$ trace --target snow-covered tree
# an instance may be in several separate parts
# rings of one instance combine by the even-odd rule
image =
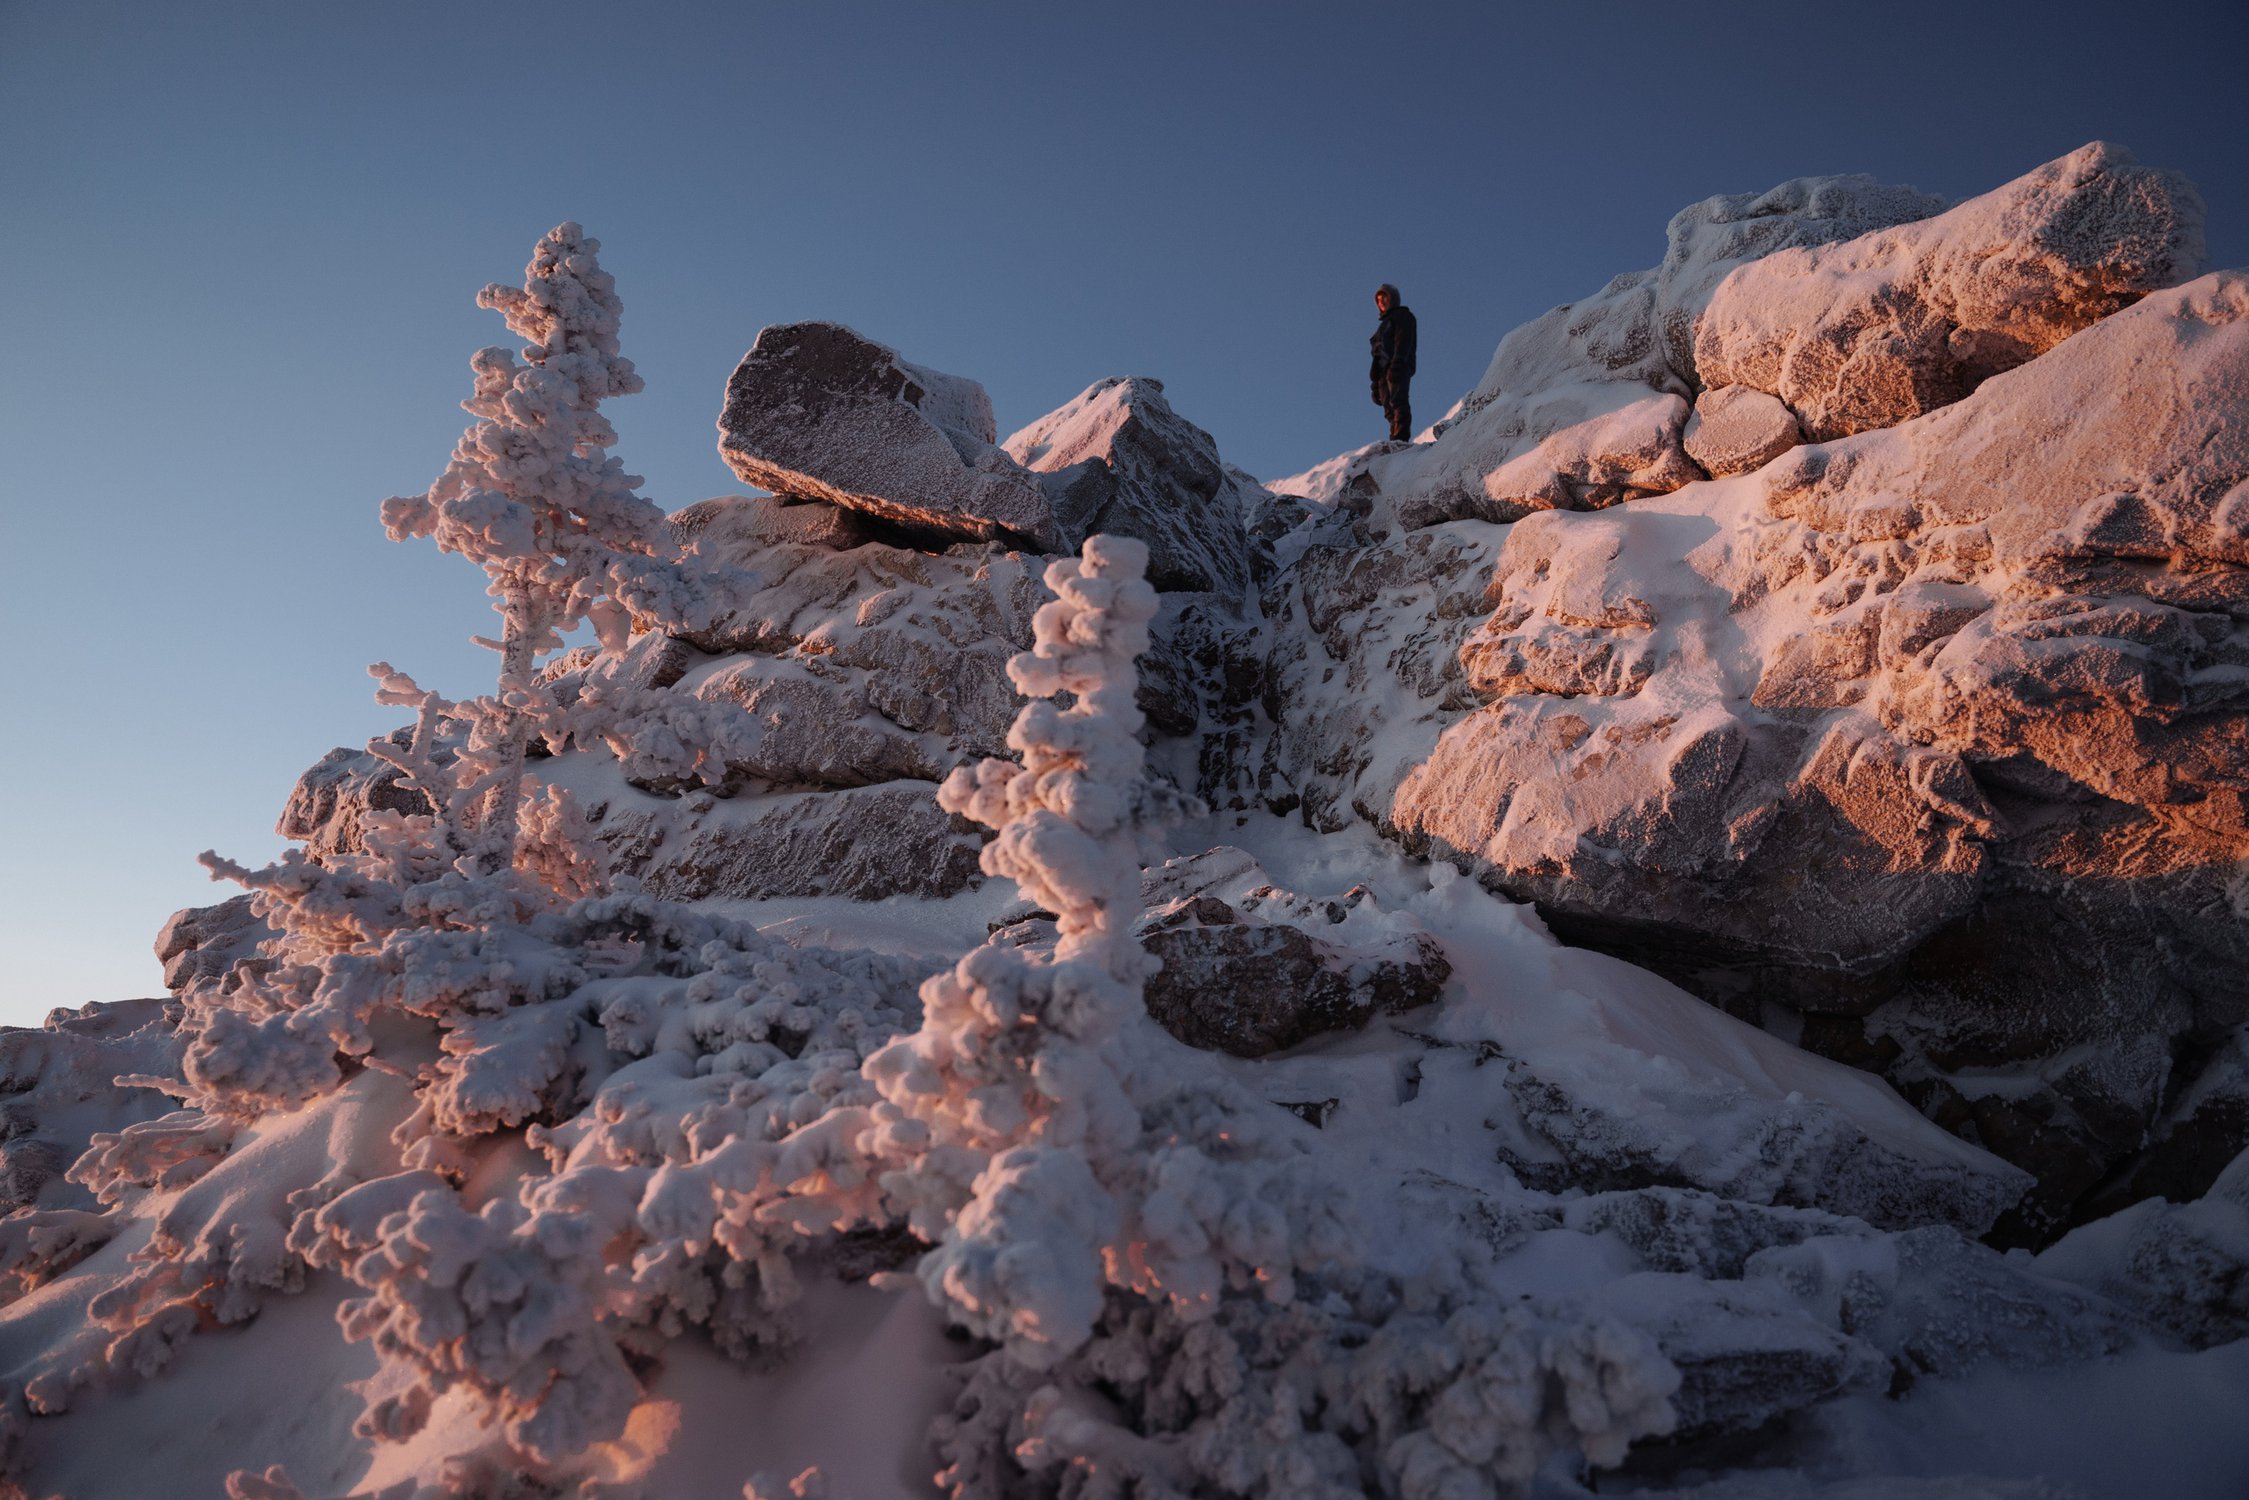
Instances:
[[[1295,1273],[1335,1255],[1347,1242],[1331,1201],[1278,1132],[1242,1116],[1211,1078],[1176,1065],[1178,1048],[1147,1019],[1141,988],[1154,964],[1134,937],[1146,841],[1184,810],[1180,796],[1145,776],[1134,660],[1146,648],[1157,597],[1144,579],[1146,546],[1132,539],[1098,535],[1045,573],[1057,597],[1034,616],[1034,648],[1010,661],[1010,677],[1029,698],[1008,737],[1022,761],[989,760],[955,769],[939,791],[940,805],[995,828],[982,865],[1057,915],[1058,943],[1050,956],[990,943],[923,985],[923,1025],[871,1057],[865,1070],[885,1096],[875,1132],[878,1153],[901,1161],[883,1180],[920,1236],[936,1244],[918,1274],[953,1315],[1035,1368],[1063,1359],[1087,1340],[1112,1285],[1206,1313],[1229,1288],[1287,1300]]]
[[[538,696],[533,671],[537,655],[561,646],[563,633],[590,618],[605,646],[620,648],[629,629],[628,611],[617,597],[630,589],[634,560],[666,550],[662,511],[636,493],[640,481],[607,452],[617,435],[599,408],[604,399],[639,392],[644,384],[619,349],[620,300],[597,258],[599,242],[568,221],[539,240],[520,289],[494,284],[478,296],[479,305],[501,311],[508,327],[526,341],[521,353],[490,346],[473,356],[474,392],[462,405],[477,418],[457,443],[452,460],[425,494],[386,500],[382,521],[394,540],[423,535],[482,566],[504,626],[500,640],[478,639],[502,655],[494,699],[454,710],[470,727],[460,752],[474,773],[465,783],[482,812],[476,860],[487,871],[514,860],[522,766]]]

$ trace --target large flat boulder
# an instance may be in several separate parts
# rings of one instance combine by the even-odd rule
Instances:
[[[1014,539],[1047,551],[1061,543],[1046,491],[997,448],[990,400],[975,382],[908,363],[893,350],[836,323],[809,322],[764,328],[730,379],[720,422],[720,454],[742,480],[790,499],[826,501],[935,538]]]

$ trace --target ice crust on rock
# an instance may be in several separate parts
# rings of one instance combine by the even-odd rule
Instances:
[[[1456,519],[1512,520],[1532,509],[1606,504],[1631,495],[1674,489],[1698,476],[1681,445],[1682,405],[1713,381],[1697,374],[1695,324],[1716,288],[1738,266],[1786,249],[1840,241],[1928,217],[1947,207],[1943,200],[1858,175],[1794,179],[1763,193],[1720,195],[1684,209],[1670,221],[1662,264],[1615,278],[1590,297],[1564,305],[1505,336],[1482,380],[1422,440],[1406,448],[1368,451],[1337,476],[1320,478],[1319,489],[1366,513],[1370,529],[1413,528]]]
[[[1694,369],[1704,386],[1745,385],[1778,396],[1800,420],[1807,435],[1819,442],[1903,421],[1960,398],[1990,376],[2023,363],[2147,293],[2187,281],[2205,270],[2201,199],[2178,173],[2142,167],[2122,148],[2098,141],[1947,212],[1838,243],[1781,248],[1731,272],[1713,291],[1694,324]]]
[[[1165,400],[1161,382],[1139,376],[1101,380],[1069,403],[1004,440],[1003,451],[1044,480],[1066,535],[1118,534],[1139,539],[1149,547],[1148,579],[1160,590],[1241,594],[1250,586],[1250,542],[1243,522],[1266,495],[1222,464],[1211,436],[1176,414]]]
[[[1043,490],[997,448],[990,400],[975,382],[907,363],[896,352],[836,323],[809,322],[765,328],[731,377],[720,423],[722,456],[743,480],[791,499],[823,501],[928,533],[963,538],[1016,537],[1050,550],[1060,538],[1052,508]]]
[[[1015,475],[1071,526],[1130,528],[1049,565],[988,517],[927,522],[809,492],[715,497],[664,517],[632,493],[587,397],[625,392],[613,292],[570,225],[498,305],[533,343],[520,364],[479,356],[480,418],[456,470],[395,520],[533,522],[447,536],[599,643],[504,666],[502,694],[452,704],[385,667],[379,693],[415,725],[308,771],[283,820],[303,848],[160,936],[174,999],[108,1008],[0,1039],[0,1464],[23,1493],[143,1493],[152,1450],[180,1492],[385,1497],[780,1493],[1448,1499],[1625,1489],[1749,1496],[2034,1496],[2056,1466],[1980,1418],[2026,1401],[2112,1437],[2179,1494],[2228,1496],[2223,1459],[2192,1472],[2102,1395],[2146,1378],[2184,1414],[2249,1401],[2242,1148],[2240,827],[2243,283],[2224,273],[2114,309],[2189,241],[2186,192],[2095,147],[1960,210],[1858,179],[1812,179],[1680,215],[1665,264],[1509,337],[1485,382],[1420,445],[1361,451],[1268,490],[1228,467],[1148,380],[1104,382],[999,448],[980,390],[872,350],[824,441],[897,426],[904,448],[847,453],[868,474]],[[2015,357],[1984,331],[2077,328],[1955,401],[1844,440],[1809,444],[1770,391],[1697,373],[1696,323],[1716,286],[1819,264],[1918,289],[1972,224],[2020,236],[1916,306],[1973,310],[1960,358]],[[488,487],[505,425],[535,406],[568,432],[586,545],[543,551],[549,493]],[[1724,1012],[1559,932],[1651,964],[1734,1010]],[[500,785],[512,786],[510,858],[489,857]],[[1963,1416],[1933,1459],[1913,1422]]]

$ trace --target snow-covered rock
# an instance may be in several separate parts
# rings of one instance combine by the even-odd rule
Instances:
[[[1324,1032],[1356,1029],[1376,1014],[1410,1011],[1434,1001],[1451,970],[1440,946],[1423,932],[1357,931],[1376,924],[1352,922],[1366,902],[1310,904],[1268,888],[1233,905],[1206,894],[1151,912],[1140,931],[1141,945],[1164,965],[1147,983],[1145,998],[1151,1016],[1181,1041],[1246,1057],[1262,1056]],[[1307,929],[1307,919],[1329,932]]]
[[[1745,385],[1783,399],[1815,441],[1896,424],[1959,398],[1993,375],[2021,364],[2149,292],[2184,282],[2204,270],[2201,199],[2182,175],[2141,166],[2121,148],[2098,141],[1945,213],[1840,243],[1780,249],[1728,274],[1695,321],[1693,367],[1705,386]]]
[[[729,409],[806,460],[784,494],[718,497],[657,518],[560,372],[628,394],[614,292],[574,225],[543,242],[523,292],[494,292],[531,364],[480,354],[476,428],[444,480],[385,513],[540,593],[513,614],[501,692],[454,704],[379,666],[379,697],[416,724],[312,768],[283,819],[302,847],[263,871],[206,858],[252,894],[175,917],[158,944],[177,991],[0,1039],[0,1493],[148,1493],[245,1497],[932,1493],[982,1500],[1114,1495],[1496,1500],[1697,1483],[1715,1495],[2029,1497],[2036,1481],[1933,1480],[1915,1423],[2033,1405],[2076,1421],[2144,1374],[2215,1454],[2249,1398],[2249,1153],[2243,984],[2249,580],[2249,281],[2229,273],[2129,301],[2190,238],[2190,195],[2095,148],[1937,221],[1920,194],[1822,178],[1682,214],[1665,265],[1510,336],[1485,383],[1422,444],[1364,449],[1270,491],[1228,467],[1148,380],[1105,382],[998,448],[982,393],[824,324],[761,338]],[[1697,374],[1694,322],[1719,284],[1848,265],[1905,321],[1957,314],[1968,395],[1879,431],[1812,445],[1771,388]],[[1038,571],[1023,530],[973,509],[982,480],[1029,484],[1056,529],[1128,527]],[[501,463],[534,406],[579,434],[553,485]],[[2230,1495],[2228,1462],[2186,1455],[2161,1473],[2165,1493]],[[489,529],[483,475],[541,527]],[[2125,1204],[2034,1258],[2008,1244]],[[1955,253],[1975,226],[2010,239],[1969,267]],[[2062,1471],[2024,1442],[2005,1474]]]
[[[2037,1267],[2046,1275],[2081,1283],[2129,1307],[2199,1349],[2249,1337],[2249,1150],[2223,1170],[2206,1195],[2190,1203],[2172,1204],[2160,1198],[2145,1200],[2118,1214],[2075,1230],[2037,1257]]]
[[[1752,470],[1803,441],[1802,431],[1793,413],[1776,397],[1748,386],[1725,385],[1708,388],[1699,396],[1683,430],[1682,442],[1688,457],[1714,478]]]
[[[1238,598],[1250,584],[1250,544],[1244,518],[1267,497],[1224,466],[1211,436],[1172,411],[1159,380],[1127,376],[1099,381],[1071,402],[1008,437],[1001,446],[1008,455],[1044,479],[1064,534],[1075,538],[1105,533],[1135,537],[1150,547],[1149,579],[1160,591],[1216,592]]]
[[[1141,893],[1146,908],[1133,929],[1143,951],[1162,965],[1145,982],[1144,999],[1151,1018],[1189,1046],[1250,1058],[1267,1056],[1318,1035],[1362,1029],[1376,1014],[1399,1014],[1433,1003],[1452,972],[1441,945],[1410,915],[1385,911],[1371,892],[1360,886],[1335,899],[1312,899],[1276,887],[1246,851],[1220,846],[1146,872]],[[1050,942],[1052,921],[1034,918],[1012,923],[998,934],[1000,940],[1026,947]]]
[[[282,837],[304,841],[314,853],[327,854],[354,851],[362,847],[365,818],[371,813],[423,814],[431,811],[427,798],[401,783],[403,772],[365,752],[338,746],[300,775],[293,787],[275,828]]]
[[[1061,533],[1042,487],[998,450],[990,400],[975,382],[908,363],[892,350],[837,324],[812,322],[764,328],[730,380],[720,422],[722,455],[744,481],[789,498],[827,502],[931,535],[961,538],[1013,538],[1051,549]]]
[[[936,783],[906,779],[858,787],[716,798],[706,793],[659,799],[623,785],[587,809],[595,837],[608,849],[616,871],[637,875],[647,890],[668,900],[743,899],[796,896],[834,896],[873,902],[900,895],[946,898],[977,883],[980,838],[959,828],[935,803]]]
[[[1317,538],[1266,592],[1263,601],[1268,649],[1259,677],[1260,708],[1270,729],[1259,741],[1230,747],[1238,757],[1255,756],[1254,765],[1227,766],[1205,777],[1206,793],[1216,805],[1236,805],[1218,790],[1221,783],[1247,783],[1273,811],[1298,811],[1311,826],[1333,831],[1361,817],[1378,822],[1391,788],[1429,754],[1441,731],[1476,703],[1461,665],[1460,648],[1484,608],[1485,582],[1508,533],[1486,522],[1462,521],[1394,535],[1362,548],[1333,526],[1309,526]]]
[[[2191,1079],[2199,1036],[2237,1021],[2248,937],[2220,874],[2242,856],[2249,755],[2247,510],[2236,500],[2249,455],[2236,413],[2249,385],[2249,278],[2226,272],[2137,302],[1955,404],[1899,427],[1803,449],[1754,475],[1588,516],[1545,514],[1512,527],[1491,574],[1491,614],[1461,645],[1468,685],[1491,702],[1446,731],[1385,804],[1362,782],[1358,794],[1413,842],[1468,860],[1504,889],[1535,898],[1558,926],[1726,994],[1725,969],[1818,1019],[1818,1043],[1881,1063],[2043,1178],[2032,1224],[2049,1223],[2138,1142],[2167,1093]],[[2038,1061],[2061,1111],[1933,1077]],[[2072,1001],[2055,1004],[2052,950],[2069,949]]]
[[[223,983],[237,964],[246,961],[257,962],[257,943],[273,934],[253,911],[248,896],[237,896],[210,906],[186,908],[174,913],[160,931],[153,946],[168,988],[178,990],[197,980]],[[359,779],[358,786],[372,786],[374,781],[371,770]],[[320,763],[327,766],[334,754]],[[373,766],[372,757],[364,757]]]
[[[1586,299],[1564,305],[1505,336],[1477,386],[1423,440],[1407,447],[1376,447],[1343,464],[1317,467],[1299,480],[1362,510],[1375,532],[1462,518],[1508,521],[1542,504],[1570,506],[1677,487],[1698,476],[1681,447],[1682,404],[1714,380],[1698,375],[1695,363],[1695,323],[1717,286],[1738,266],[1792,247],[1822,245],[1928,217],[1947,206],[1941,199],[1853,175],[1796,179],[1762,193],[1719,195],[1684,209],[1669,222],[1664,260],[1652,269],[1620,276]],[[1541,445],[1587,423],[1600,424],[1577,437],[1563,436],[1541,457]]]

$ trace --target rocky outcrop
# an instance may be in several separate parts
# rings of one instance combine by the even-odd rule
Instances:
[[[181,909],[168,918],[153,944],[167,987],[175,992],[200,979],[225,984],[227,975],[241,962],[258,962],[258,944],[274,933],[252,910],[252,896],[243,894],[210,906]],[[359,751],[361,763],[352,765],[348,776],[336,775],[338,758],[354,752],[332,751],[313,771],[323,773],[347,804],[356,791],[371,791],[382,785],[373,770],[382,763]],[[342,826],[351,829],[352,842],[337,844],[325,852],[355,851],[361,813],[348,813]]]
[[[274,830],[283,837],[304,842],[315,856],[360,850],[366,817],[373,812],[390,812],[405,816],[431,812],[427,797],[401,784],[401,770],[363,751],[337,747],[299,776]],[[411,736],[402,731],[392,739],[402,746]]]
[[[1955,404],[1896,428],[1797,451],[1754,476],[1590,516],[1538,515],[1513,527],[1490,575],[1489,614],[1460,647],[1467,684],[1489,704],[1449,729],[1399,787],[1386,819],[1412,843],[1469,862],[1498,887],[1536,900],[1560,933],[1619,951],[1755,1014],[1758,996],[1800,1012],[1805,1044],[1883,1070],[1931,1113],[2040,1175],[2041,1189],[2009,1232],[2036,1240],[2065,1222],[2249,1012],[2249,932],[2231,886],[2249,844],[2243,809],[2249,782],[2249,440],[2233,417],[2249,385],[2249,278],[2226,273],[2144,299]],[[1998,1068],[2030,1072],[2037,1088],[1994,1091],[1978,1081]]]
[[[1149,580],[1161,591],[1218,593],[1237,600],[1249,587],[1257,552],[1246,524],[1271,497],[1247,475],[1222,463],[1213,438],[1169,407],[1160,381],[1139,377],[1107,379],[998,444],[989,399],[975,382],[925,369],[839,324],[809,323],[765,328],[729,383],[720,451],[737,474],[779,498],[675,516],[674,534],[688,542],[711,530],[712,548],[734,550],[783,542],[846,548],[876,533],[929,550],[962,540],[996,540],[1040,551],[1068,550],[1096,531],[1133,537],[1150,546]]]
[[[1216,592],[1238,598],[1251,584],[1251,548],[1243,518],[1268,496],[1222,464],[1211,436],[1173,411],[1164,398],[1162,382],[1137,376],[1099,381],[1073,401],[1009,437],[1002,446],[1007,455],[1043,478],[1065,534],[1077,539],[1103,532],[1134,537],[1149,545],[1148,579],[1158,590]]]
[[[1007,731],[1021,702],[1005,671],[1009,658],[1032,644],[1031,617],[1048,598],[1039,560],[991,543],[956,544],[936,553],[869,537],[867,521],[828,502],[727,495],[699,502],[669,517],[685,568],[702,586],[702,627],[678,638],[647,629],[619,656],[584,650],[563,654],[541,676],[565,703],[588,691],[636,694],[606,753],[569,750],[533,762],[537,773],[572,790],[617,873],[637,876],[659,894],[682,899],[833,895],[873,901],[900,894],[942,898],[977,882],[978,837],[936,809],[933,785],[962,760],[1007,753]],[[1185,736],[1242,712],[1240,632],[1224,596],[1172,595],[1155,627],[1157,643],[1143,663],[1142,704],[1156,735]],[[370,812],[427,810],[392,767],[365,751],[336,750],[300,778],[280,827],[320,858],[359,851]],[[220,962],[216,949],[173,966]]]
[[[837,323],[810,322],[765,328],[733,374],[720,420],[722,456],[744,481],[792,499],[823,501],[932,536],[957,539],[1013,538],[1047,550],[1059,545],[1060,533],[1044,490],[998,449],[990,401],[976,382],[922,368]]]
[[[1990,376],[2023,363],[2151,291],[2181,283],[2203,270],[2202,204],[2192,185],[2176,173],[2141,167],[2121,148],[2098,141],[1948,212],[1840,243],[1780,249],[1728,274],[1695,321],[1693,367],[1705,386],[1745,385],[1780,397],[1815,441],[1890,426],[1961,398]]]
[[[1363,514],[1372,533],[1468,518],[1505,522],[1539,507],[1582,508],[1676,488],[1700,475],[1681,447],[1684,407],[1709,381],[1695,367],[1695,324],[1715,288],[1739,266],[1790,248],[1829,244],[1926,217],[1947,207],[1944,200],[1858,176],[1796,179],[1763,193],[1713,196],[1673,216],[1661,265],[1616,278],[1590,297],[1557,308],[1503,338],[1484,377],[1422,444],[1369,450],[1321,481]]]
[[[1945,213],[1943,201],[1862,178],[1800,179],[1765,194],[1712,198],[1674,217],[1664,264],[1623,278],[1508,335],[1480,384],[1420,444],[1373,448],[1320,478],[1377,533],[1467,517],[1507,522],[1539,509],[1592,509],[1758,466],[1804,436],[1825,440],[1896,423],[1950,402],[2151,291],[2180,283],[2202,270],[2201,200],[2181,176],[2138,166],[2123,149],[2098,142]],[[1777,398],[1778,407],[1736,395],[1705,408],[1701,398],[1731,385]]]

